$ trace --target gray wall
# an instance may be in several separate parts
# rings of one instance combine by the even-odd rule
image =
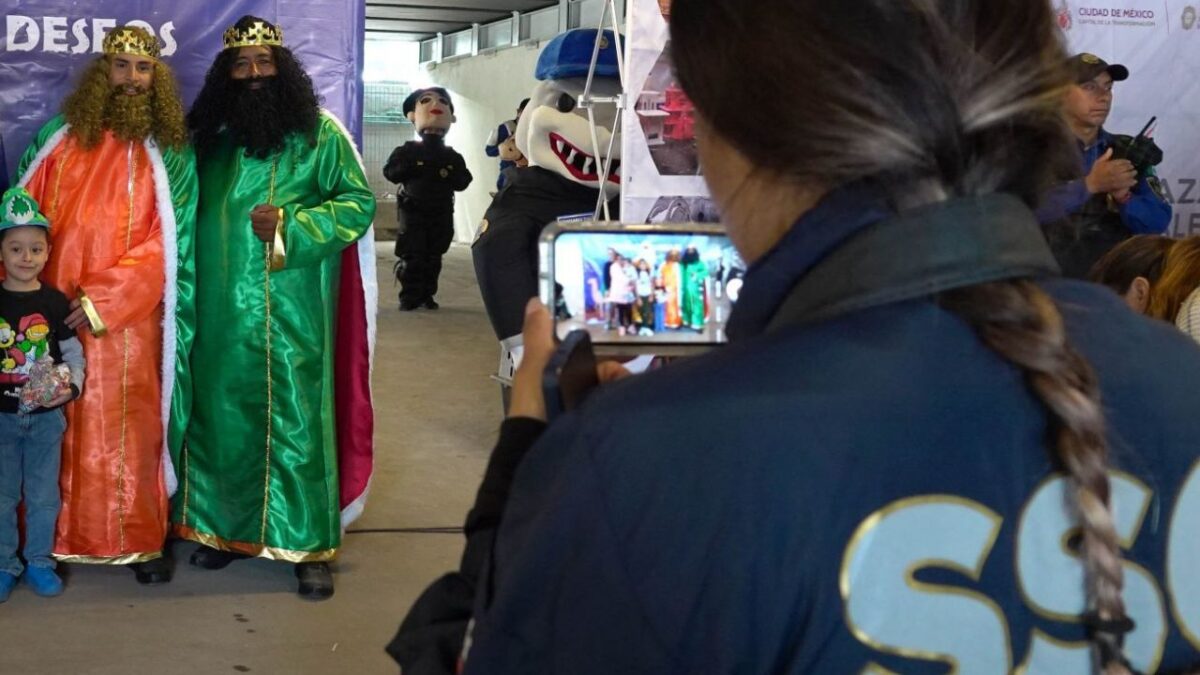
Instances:
[[[468,190],[459,195],[456,203],[455,226],[456,240],[464,242],[472,241],[495,190],[499,171],[498,159],[487,157],[484,148],[492,130],[502,122],[513,118],[519,101],[529,96],[535,85],[534,72],[542,44],[533,43],[473,57],[452,60],[430,65],[427,78],[450,91],[454,100],[457,120],[446,140],[463,156],[475,179]]]

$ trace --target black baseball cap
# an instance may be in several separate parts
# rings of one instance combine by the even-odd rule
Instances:
[[[1094,79],[1102,73],[1108,72],[1113,81],[1125,81],[1129,76],[1129,71],[1125,66],[1118,64],[1109,64],[1094,54],[1088,53],[1081,53],[1071,58],[1068,62],[1068,66],[1074,75],[1077,85]]]

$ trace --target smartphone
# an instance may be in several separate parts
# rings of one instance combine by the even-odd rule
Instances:
[[[576,329],[588,332],[596,354],[621,356],[652,353],[666,356],[683,355],[703,351],[728,341],[724,328],[740,291],[747,267],[718,223],[641,225],[587,222],[550,224],[540,238],[539,290],[542,301],[554,310],[556,335],[560,340]]]
[[[595,354],[587,331],[573,331],[562,340],[543,373],[543,391],[546,403],[548,422],[562,414],[578,408],[586,398],[599,384]]]

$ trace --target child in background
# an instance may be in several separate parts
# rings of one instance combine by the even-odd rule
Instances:
[[[23,188],[12,188],[0,199],[0,259],[3,263],[4,278],[0,285],[0,602],[6,601],[21,575],[36,594],[46,597],[56,596],[63,590],[51,554],[60,505],[59,482],[61,443],[66,424],[61,406],[79,396],[84,381],[84,359],[81,343],[65,323],[71,311],[66,295],[38,280],[50,253],[48,222],[40,213],[36,201]],[[69,390],[62,390],[30,413],[20,413],[19,399],[22,388],[29,383],[29,372],[36,359],[48,354],[56,363],[67,363],[71,373]],[[25,567],[18,557],[17,507],[23,495],[26,509]]]
[[[637,307],[640,324],[638,334],[642,336],[653,336],[654,332],[656,308],[654,282],[654,274],[649,262],[644,258],[640,258],[636,264],[637,273],[636,278]]]
[[[624,256],[617,254],[610,268],[611,282],[609,290],[609,300],[613,307],[614,321],[619,336],[625,336],[632,328],[632,311],[635,295],[636,273],[629,261]]]

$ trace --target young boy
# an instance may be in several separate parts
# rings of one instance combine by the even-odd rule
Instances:
[[[60,448],[66,424],[61,406],[79,395],[84,380],[84,360],[81,343],[65,323],[70,311],[68,300],[61,292],[38,280],[50,253],[48,222],[40,213],[36,201],[21,187],[7,190],[0,201],[0,260],[3,264],[4,279],[0,284],[0,602],[6,601],[21,574],[35,593],[48,598],[63,591],[51,554],[60,504],[59,484]],[[70,367],[71,388],[27,414],[19,412],[20,389],[28,382],[30,369],[37,359],[47,354]],[[22,486],[26,511],[26,538],[23,552],[27,565],[26,569],[18,558],[17,506],[22,497]]]

